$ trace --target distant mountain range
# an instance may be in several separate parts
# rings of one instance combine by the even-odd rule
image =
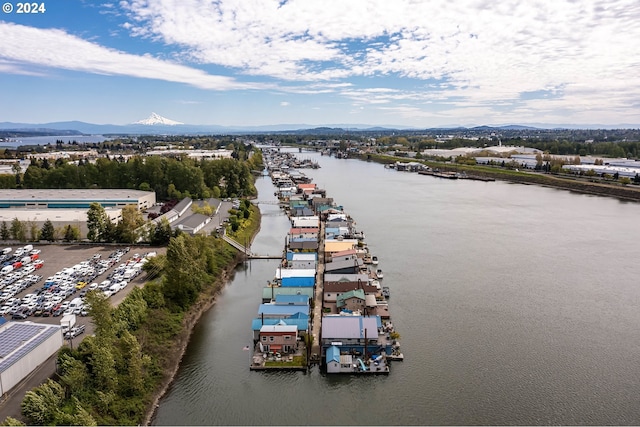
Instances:
[[[469,127],[455,125],[429,128],[420,128],[390,125],[381,127],[362,124],[337,124],[322,126],[302,124],[285,124],[257,126],[190,125],[166,118],[155,113],[151,113],[149,117],[127,125],[95,124],[78,121],[55,122],[40,124],[5,122],[0,122],[0,131],[3,135],[14,133],[21,136],[25,133],[40,135],[74,135],[87,134],[100,135],[113,134],[120,135],[165,134],[169,135],[186,134],[229,134],[252,133],[279,133],[328,135],[347,134],[351,132],[377,132],[410,131],[414,132],[427,131],[461,131],[468,130],[472,132],[485,131],[514,131],[562,129],[639,129],[640,125],[550,125],[546,124],[481,126]]]

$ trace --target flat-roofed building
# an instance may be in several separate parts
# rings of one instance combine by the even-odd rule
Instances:
[[[58,351],[64,342],[60,326],[56,325],[37,324],[29,322],[8,322],[0,326],[0,396],[4,395],[50,357]]]
[[[0,220],[9,223],[16,218],[23,222],[32,222],[40,227],[46,220],[50,220],[56,228],[68,225],[78,226],[82,237],[87,233],[86,223],[87,219],[87,211],[92,203],[96,202],[105,208],[106,213],[113,223],[118,223],[122,217],[122,208],[128,205],[134,205],[141,211],[148,209],[156,203],[156,192],[122,189],[0,189]]]
[[[45,209],[54,209],[58,208],[69,209],[81,208],[88,209],[93,202],[99,203],[105,208],[121,208],[129,204],[135,204],[140,211],[149,208],[156,203],[156,192],[124,189],[0,189],[0,208],[22,208]]]

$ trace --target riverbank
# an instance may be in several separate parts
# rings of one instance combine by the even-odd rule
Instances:
[[[560,175],[502,169],[485,166],[472,166],[413,159],[373,154],[363,154],[356,157],[362,160],[371,161],[383,164],[389,164],[398,161],[404,162],[413,161],[419,162],[433,168],[437,168],[442,171],[459,172],[465,172],[476,176],[523,184],[532,184],[594,195],[619,198],[620,199],[640,202],[640,187],[631,185],[613,184],[587,181],[573,177]]]
[[[167,366],[169,374],[165,376],[147,409],[142,425],[149,426],[153,420],[160,401],[172,384],[178,371],[187,348],[194,328],[204,313],[213,307],[217,301],[217,297],[222,289],[227,285],[232,278],[235,268],[244,261],[244,255],[238,251],[233,261],[226,266],[219,278],[213,286],[208,288],[205,293],[201,294],[198,300],[189,310],[184,316],[182,330],[178,336],[174,346],[172,356],[169,360]],[[249,242],[253,242],[253,240],[259,231],[261,222],[261,215],[258,207],[252,206],[251,212],[254,219],[257,218],[257,221],[251,221],[250,226],[243,230]]]

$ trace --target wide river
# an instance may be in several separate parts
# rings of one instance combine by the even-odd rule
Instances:
[[[387,169],[379,164],[301,153],[301,157],[319,161],[321,169],[304,171],[355,219],[385,274],[383,283],[391,288],[390,312],[400,334],[405,361],[392,364],[390,375],[370,377],[322,375],[316,366],[310,373],[292,372],[249,372],[250,356],[242,347],[251,344],[250,322],[257,312],[263,286],[273,277],[278,261],[252,261],[236,271],[235,277],[197,326],[173,386],[161,402],[154,423],[160,425],[511,425],[640,424],[640,204],[529,185],[440,179]],[[274,205],[261,204],[263,226],[252,247],[254,253],[280,254],[289,225],[283,213]],[[259,200],[274,200],[272,183],[266,177],[258,180]]]

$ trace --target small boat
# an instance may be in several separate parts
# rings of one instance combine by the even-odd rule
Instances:
[[[390,291],[389,287],[386,287],[386,286],[382,288],[382,295],[386,298],[388,299],[390,296]]]
[[[378,264],[378,260],[377,256],[372,256],[371,261],[373,265],[377,265]]]
[[[383,277],[383,271],[381,269],[377,269],[376,271],[376,275],[378,279],[382,279]]]

